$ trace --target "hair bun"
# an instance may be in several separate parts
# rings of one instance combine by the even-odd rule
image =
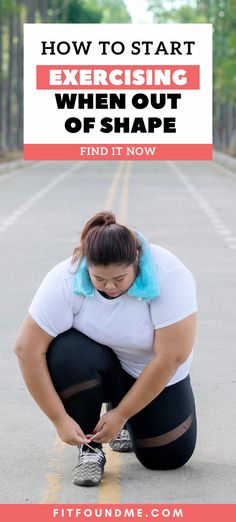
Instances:
[[[113,213],[108,211],[105,211],[101,213],[103,216],[103,221],[104,225],[106,225],[115,224],[116,223],[116,219],[114,214]]]
[[[97,227],[105,228],[107,225],[114,224],[116,223],[116,219],[114,214],[113,213],[113,212],[108,211],[104,210],[106,211],[101,211],[97,213],[93,216],[90,219],[85,225],[81,234],[81,248],[83,248],[83,246],[84,242],[90,233],[93,233],[93,230]]]
[[[108,266],[110,264],[133,264],[135,265],[137,257],[137,249],[141,253],[141,247],[137,241],[134,233],[125,226],[117,223],[114,213],[108,210],[104,210],[97,213],[85,224],[81,234],[80,246],[75,249],[73,255],[73,264],[78,258],[80,262],[86,256],[88,264]],[[110,225],[117,225],[115,226],[108,226]]]

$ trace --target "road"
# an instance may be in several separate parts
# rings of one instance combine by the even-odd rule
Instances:
[[[92,162],[33,162],[18,170],[0,174],[0,222],[1,264],[0,277],[1,299],[0,305],[1,367],[1,381],[0,385],[2,425],[0,436],[1,503],[203,503],[234,503],[236,487],[235,386],[235,366],[236,224],[236,169],[225,167],[214,162]],[[44,275],[52,266],[70,255],[79,241],[80,232],[86,220],[97,211],[111,207],[120,221],[141,230],[150,240],[169,249],[179,256],[196,277],[198,285],[199,321],[195,356],[191,374],[196,397],[198,417],[198,443],[193,457],[183,468],[172,471],[151,471],[142,467],[132,454],[122,455],[106,450],[108,462],[104,482],[99,488],[81,488],[71,484],[71,470],[77,462],[77,448],[63,444],[55,434],[54,427],[38,408],[27,391],[19,370],[17,359],[13,351],[15,336],[33,295]]]

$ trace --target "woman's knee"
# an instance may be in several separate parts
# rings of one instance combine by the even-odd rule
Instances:
[[[76,365],[81,361],[83,361],[83,365],[87,360],[91,366],[96,366],[100,359],[100,355],[99,350],[100,345],[82,333],[73,328],[60,334],[52,341],[50,345],[46,356],[48,361],[52,362],[55,364],[63,364],[72,363]]]
[[[72,327],[71,329],[58,335],[51,343],[47,352],[46,357],[48,368],[51,375],[63,380],[63,379],[81,382],[96,375],[99,364],[99,360],[96,351],[96,343]]]
[[[136,455],[141,464],[145,467],[149,469],[156,470],[168,470],[180,468],[186,464],[192,456],[196,445],[196,433],[192,437],[185,441],[180,441],[180,439],[165,446],[156,448],[137,448]]]
[[[146,468],[152,470],[172,470],[180,468],[184,466],[188,461],[191,457],[191,455],[190,454],[187,458],[183,458],[179,455],[174,458],[164,457],[155,457],[140,455],[136,455],[140,463]]]
[[[83,384],[88,387],[97,385],[103,381],[108,371],[113,372],[113,365],[116,370],[116,357],[111,349],[98,343],[72,327],[71,329],[58,335],[51,343],[46,356],[48,368],[54,383],[62,384],[68,386],[71,384]]]

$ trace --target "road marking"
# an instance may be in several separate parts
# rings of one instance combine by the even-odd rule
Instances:
[[[98,490],[98,504],[120,503],[121,484],[121,480],[122,458],[120,453],[110,450],[108,445],[106,444],[105,449],[107,460],[105,468],[104,479]],[[118,222],[126,226],[127,219],[128,197],[130,174],[131,176],[131,166],[132,162],[127,162],[124,164],[119,172],[119,178],[117,178],[117,182],[120,177],[121,173],[123,173],[122,193],[121,195]],[[113,200],[111,198],[109,208],[112,207]],[[116,190],[117,188],[117,183],[116,184]]]
[[[235,181],[236,179],[236,172],[235,174],[232,167],[232,171],[231,169],[227,167],[222,165],[221,163],[217,163],[215,159],[214,162],[214,168],[216,168],[222,175],[222,173],[226,174],[230,177]]]
[[[236,237],[235,236],[231,236],[229,237],[225,237],[225,241],[231,242],[232,243],[236,242]]]
[[[120,493],[120,481],[121,463],[122,463],[120,454],[109,450],[108,444],[105,448],[107,459],[105,471],[105,477],[103,482],[96,492],[99,498],[98,503],[104,503],[108,502],[115,503],[119,503]],[[50,461],[49,465],[52,469],[52,472],[46,475],[47,486],[44,493],[40,504],[44,504],[57,503],[61,488],[61,483],[62,475],[60,472],[60,458],[59,453],[64,449],[65,445],[56,434],[53,439],[53,455]],[[127,179],[129,168],[125,168],[125,161],[120,162],[111,182],[106,200],[105,207],[107,210],[111,210],[114,201],[118,186],[118,182],[124,172],[123,192],[120,205],[123,209],[123,216],[125,220],[125,211],[127,211],[127,189],[128,191]],[[126,199],[126,204],[122,203],[123,199]],[[101,413],[105,413],[104,405]]]
[[[108,445],[106,445],[105,449],[107,460],[105,468],[104,479],[98,490],[98,504],[111,504],[120,503],[121,487],[122,454],[114,451],[110,450]],[[130,161],[123,165],[123,175],[122,192],[120,201],[119,216],[117,220],[120,224],[126,225],[127,221],[128,200],[129,184],[131,173],[132,162]]]
[[[124,167],[125,163],[126,162],[122,161],[118,164],[118,167],[112,180],[105,203],[105,209],[111,211],[118,185],[118,183],[122,174]]]
[[[0,235],[6,231],[11,226],[26,212],[37,202],[47,194],[51,190],[65,179],[71,174],[79,169],[83,166],[85,162],[81,162],[78,166],[78,163],[63,173],[47,185],[42,189],[38,191],[35,195],[31,197],[0,223]]]
[[[174,162],[168,161],[169,166],[182,182],[188,191],[208,217],[208,219],[218,233],[223,239],[228,248],[232,250],[236,250],[236,245],[234,245],[235,239],[231,231],[227,227],[210,204],[208,202],[192,184],[188,180],[181,170]]]
[[[120,483],[121,475],[121,471],[122,463],[121,454],[113,451],[109,449],[108,445],[105,445],[105,452],[107,459],[106,466],[105,464],[104,480],[100,486],[98,490],[98,504],[111,504],[120,503],[120,499],[121,481]]]
[[[62,474],[60,471],[60,466],[61,458],[60,460],[61,452],[66,448],[66,444],[62,442],[60,438],[56,435],[53,440],[52,457],[51,457],[49,465],[53,470],[51,473],[47,474],[45,478],[47,482],[47,486],[44,493],[42,498],[39,504],[50,504],[58,502],[58,497],[61,491],[61,482]]]
[[[131,174],[131,170],[132,162],[130,161],[126,163],[126,166],[123,177],[123,188],[121,197],[119,215],[118,222],[121,224],[126,225],[127,221],[127,213],[128,201],[129,183]]]
[[[1,175],[1,172],[0,175],[0,182],[6,180],[10,180],[16,175],[25,173],[25,168],[27,169],[34,170],[49,163],[49,161],[42,161],[33,165],[27,165],[22,164],[22,166],[14,170],[10,170],[6,173]]]

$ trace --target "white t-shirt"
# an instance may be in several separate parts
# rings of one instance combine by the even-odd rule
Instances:
[[[55,337],[59,334],[73,327],[96,341],[109,347],[116,353],[125,371],[137,378],[145,367],[155,356],[153,349],[154,339],[154,330],[162,328],[177,322],[197,311],[196,286],[193,276],[181,261],[168,250],[150,243],[151,250],[157,270],[161,293],[160,297],[148,302],[140,298],[136,298],[125,293],[114,299],[108,299],[104,297],[95,289],[95,294],[91,297],[84,297],[73,292],[74,267],[71,263],[71,257],[58,264],[48,272],[37,291],[29,308],[29,313],[38,325],[50,335]],[[180,366],[168,384],[173,384],[183,379],[187,376],[192,359],[192,351],[186,361]]]

